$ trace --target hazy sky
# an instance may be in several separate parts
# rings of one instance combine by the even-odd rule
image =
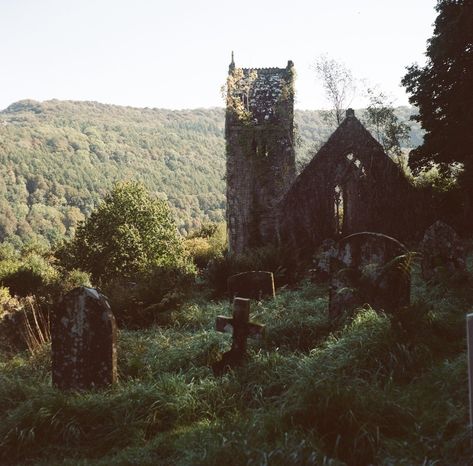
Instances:
[[[399,82],[407,66],[415,61],[423,63],[427,40],[432,34],[436,0],[138,0],[0,0],[0,110],[17,100],[28,98],[39,100],[52,99],[95,100],[100,102],[143,107],[180,108],[223,106],[220,89],[226,78],[231,51],[235,51],[235,65],[245,67],[286,66],[288,58],[294,61],[297,73],[297,108],[321,108],[327,106],[322,91],[311,68],[317,56],[325,54],[345,64],[356,77],[368,80],[396,98],[397,104],[407,104],[407,97]],[[360,98],[353,106],[362,105]]]

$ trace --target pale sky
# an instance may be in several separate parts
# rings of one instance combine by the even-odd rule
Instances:
[[[317,56],[324,54],[345,64],[357,78],[366,80],[394,97],[398,105],[407,104],[407,97],[400,83],[406,67],[414,62],[423,63],[427,40],[432,34],[436,0],[91,0],[0,0],[0,110],[16,101],[28,98],[38,100],[52,99],[87,100],[140,107],[187,108],[223,106],[220,89],[226,78],[231,51],[235,51],[236,67],[285,67],[289,59],[293,60],[297,73],[296,90],[297,94],[296,107],[303,109],[314,109],[327,107],[321,86],[311,68]],[[353,102],[354,107],[363,105],[361,98]]]

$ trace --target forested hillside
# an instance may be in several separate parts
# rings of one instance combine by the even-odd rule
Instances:
[[[8,239],[17,245],[27,240],[46,239],[51,245],[62,237],[72,235],[78,222],[88,215],[115,181],[127,179],[141,180],[155,195],[168,200],[175,213],[180,232],[184,234],[196,228],[203,222],[218,222],[224,220],[225,198],[225,173],[224,110],[219,108],[174,111],[158,109],[122,107],[91,102],[77,102],[52,100],[43,102],[23,101],[12,104],[0,114],[0,240]],[[308,152],[322,143],[332,130],[318,111],[298,111],[296,117],[299,137],[298,158],[306,161]],[[417,127],[412,135],[410,146],[417,146],[422,139]],[[403,121],[408,119],[412,109],[404,107],[397,110]]]

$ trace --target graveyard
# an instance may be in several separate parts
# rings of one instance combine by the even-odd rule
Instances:
[[[140,108],[92,101],[22,99],[0,111],[0,466],[473,466],[473,3],[466,0],[437,0],[434,12],[437,15],[423,56],[427,60],[404,65],[397,79],[405,89],[406,106],[395,107],[393,99],[364,78],[355,78],[344,64],[322,53],[310,67],[330,104],[319,111],[297,108],[299,95],[306,102],[307,84],[295,81],[299,70],[304,77],[302,24],[310,25],[311,41],[318,44],[320,26],[333,25],[335,17],[345,53],[376,75],[414,49],[414,33],[407,43],[397,30],[396,41],[388,49],[386,16],[371,16],[362,2],[338,2],[336,9],[327,4],[317,12],[317,23],[304,23],[316,10],[302,3],[290,13],[299,15],[296,29],[287,10],[245,5],[204,18],[205,1],[195,10],[172,3],[151,8],[153,2],[135,2],[133,13],[113,4],[113,16],[97,4],[92,14],[111,19],[96,25],[70,5],[70,11],[52,8],[55,0],[46,0],[33,28],[62,20],[67,26],[60,37],[51,29],[55,47],[65,38],[61,57],[37,53],[37,66],[43,61],[46,89],[50,82],[78,85],[75,74],[109,103],[118,82],[120,100],[139,90],[148,93]],[[229,64],[221,69],[223,107],[187,109],[174,103],[173,109],[142,107],[149,97],[146,78],[161,97],[204,94],[216,48],[251,41],[243,58],[264,44],[263,67],[251,60],[248,66],[232,50]],[[65,70],[71,44],[68,37],[79,37],[88,57],[101,52],[94,66],[78,54],[73,74],[59,74]],[[415,32],[421,16],[408,1],[402,11],[416,20],[409,26],[399,22],[401,33]],[[18,66],[8,66],[8,87],[38,81],[16,74]],[[0,30],[24,13],[12,5]],[[389,22],[394,25],[402,4],[391,6]],[[266,65],[290,51],[282,66]],[[5,29],[13,48],[18,40],[13,29]],[[118,49],[119,61],[100,66]],[[377,22],[384,28],[379,36],[371,28]],[[364,98],[356,96],[357,86],[364,86]],[[78,31],[76,24],[87,24],[88,32]],[[143,67],[156,54],[152,68]]]
[[[352,315],[330,320],[328,283],[315,284],[306,279],[290,289],[277,290],[275,295],[251,301],[249,320],[265,325],[264,337],[247,339],[247,360],[216,376],[212,366],[232,345],[231,333],[217,331],[216,318],[220,315],[230,319],[233,310],[229,299],[211,300],[203,291],[170,316],[165,324],[142,330],[119,330],[117,340],[117,382],[109,387],[74,391],[60,390],[51,385],[50,346],[46,345],[31,355],[27,352],[1,352],[0,413],[0,464],[76,465],[143,464],[334,464],[468,464],[472,449],[468,427],[468,393],[464,311],[473,305],[473,291],[462,281],[445,275],[437,283],[424,282],[418,262],[413,268],[411,306],[398,313],[378,312],[366,304]],[[58,374],[54,376],[59,387],[69,374]],[[472,271],[470,255],[467,270]]]

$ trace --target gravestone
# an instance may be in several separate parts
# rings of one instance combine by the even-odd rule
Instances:
[[[410,299],[410,261],[412,257],[404,245],[393,238],[379,233],[364,232],[348,236],[339,241],[337,256],[333,263],[330,282],[329,301],[329,318],[335,318],[341,315],[343,311],[350,311],[367,303],[377,310],[383,310],[391,312],[409,305]]]
[[[249,321],[250,307],[250,299],[235,297],[233,304],[233,317],[217,316],[216,323],[216,330],[222,332],[228,332],[233,334],[231,350],[222,355],[222,359],[212,366],[214,373],[218,375],[223,373],[230,368],[241,364],[246,357],[247,341],[248,336],[256,337],[260,337],[264,334],[265,326],[261,324],[257,324]]]
[[[53,385],[62,390],[83,390],[106,387],[116,382],[117,377],[116,326],[115,320],[106,297],[93,288],[85,287],[78,287],[67,293],[57,305],[52,317],[51,335],[52,345],[52,375]]]
[[[422,272],[422,277],[426,280],[434,279],[437,275],[443,271],[449,274],[466,274],[466,252],[461,240],[453,228],[441,221],[437,221],[427,229],[420,245],[420,249],[422,254],[421,268]]]
[[[235,297],[260,300],[264,297],[275,297],[275,292],[274,277],[272,272],[262,271],[250,271],[237,274],[229,277],[227,282],[228,292],[231,300]]]
[[[314,256],[312,274],[315,280],[325,280],[329,278],[331,270],[333,266],[332,263],[337,258],[338,254],[338,246],[336,241],[332,239],[325,239],[321,244],[317,250]]]

